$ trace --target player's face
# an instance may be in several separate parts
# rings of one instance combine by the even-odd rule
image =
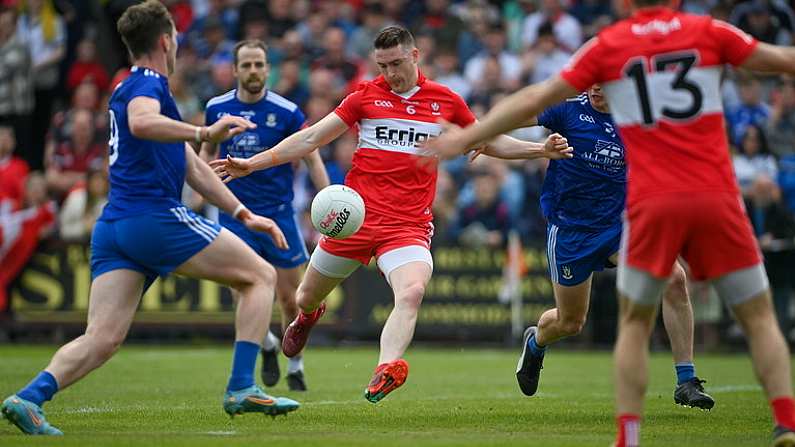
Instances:
[[[252,94],[259,94],[264,88],[268,78],[269,70],[265,53],[261,48],[251,47],[242,47],[238,53],[238,61],[234,69],[234,74],[238,81],[238,87]]]
[[[177,50],[178,46],[177,39],[177,33],[176,29],[172,25],[172,30],[170,35],[166,34],[162,37],[167,40],[166,52],[167,58],[167,65],[168,75],[170,75],[174,72],[176,61]]]
[[[417,81],[417,76],[419,52],[418,48],[404,49],[401,44],[394,47],[386,49],[376,49],[374,52],[374,57],[380,73],[382,74],[393,91],[400,93],[407,92],[415,86]]]
[[[608,110],[608,104],[607,102],[600,84],[595,84],[587,91],[590,103],[595,109],[600,111],[607,112]]]

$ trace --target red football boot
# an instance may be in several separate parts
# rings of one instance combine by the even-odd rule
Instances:
[[[399,387],[406,381],[408,373],[409,367],[408,363],[404,359],[399,359],[392,362],[382,364],[377,367],[365,393],[365,398],[372,403],[377,403],[388,394]]]
[[[307,342],[311,328],[314,326],[324,313],[326,309],[325,303],[321,303],[319,307],[311,313],[307,314],[300,312],[294,321],[290,323],[284,334],[282,342],[282,350],[285,356],[292,358],[301,352]]]

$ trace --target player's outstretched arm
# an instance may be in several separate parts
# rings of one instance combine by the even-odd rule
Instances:
[[[283,233],[275,223],[270,219],[251,213],[215,175],[209,165],[202,161],[187,143],[185,147],[186,155],[186,181],[190,187],[194,189],[212,204],[241,221],[249,230],[264,232],[271,236],[276,246],[282,249],[289,248]]]
[[[349,127],[336,113],[332,112],[316,123],[288,137],[272,148],[247,159],[228,157],[224,160],[215,160],[210,163],[216,174],[226,182],[248,175],[253,171],[265,169],[277,165],[301,159],[314,150],[329,143],[347,131]]]
[[[199,143],[205,141],[216,143],[223,141],[250,128],[256,128],[255,124],[241,117],[231,116],[225,116],[209,127],[197,126],[170,118],[160,113],[160,102],[154,98],[143,96],[137,96],[127,105],[128,117],[128,125],[131,133],[138,138],[163,142],[176,142],[187,141]]]
[[[320,191],[322,189],[330,185],[330,180],[324,164],[318,150],[314,150],[304,157],[304,160],[307,164],[309,175],[316,190]]]
[[[531,118],[536,116],[544,109],[578,93],[580,93],[558,75],[546,81],[526,87],[500,101],[481,121],[465,128],[446,132],[434,139],[430,139],[424,146],[435,151],[443,158],[451,158],[464,153],[468,150],[511,130],[525,126]]]
[[[741,65],[744,68],[751,70],[763,72],[771,72],[795,74],[795,47],[787,47],[768,44],[763,42],[759,42],[751,54]]]
[[[540,158],[559,159],[572,158],[573,154],[573,148],[568,145],[568,140],[556,132],[546,138],[545,143],[539,143],[524,141],[505,135],[501,135],[495,138],[488,143],[481,149],[477,150],[472,159],[481,153],[487,155],[497,158],[506,159],[533,159]]]

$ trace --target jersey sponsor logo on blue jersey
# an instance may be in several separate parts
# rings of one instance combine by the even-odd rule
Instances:
[[[625,169],[624,150],[622,146],[614,142],[597,139],[592,152],[582,152],[581,157],[588,161],[591,167],[613,173],[619,172]]]

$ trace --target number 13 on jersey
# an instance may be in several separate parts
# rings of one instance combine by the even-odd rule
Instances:
[[[699,53],[695,49],[654,55],[650,58],[641,56],[630,59],[624,66],[621,79],[607,83],[604,87],[611,102],[617,106],[610,110],[619,125],[635,125],[652,126],[662,120],[681,122],[699,118],[704,113],[718,112],[722,110],[720,91],[721,66],[699,67]]]

